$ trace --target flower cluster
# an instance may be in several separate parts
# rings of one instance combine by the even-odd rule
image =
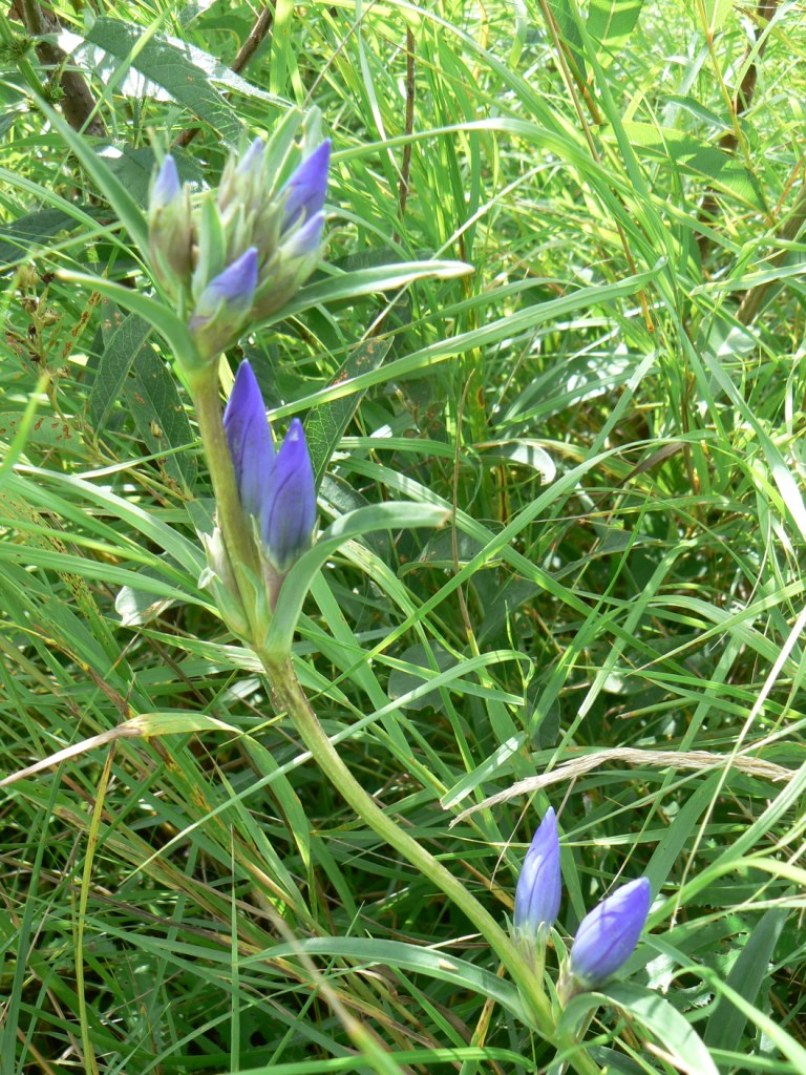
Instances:
[[[284,184],[278,182],[287,156],[287,137],[280,137],[267,144],[257,138],[243,154],[229,157],[219,187],[192,199],[188,187],[180,184],[175,158],[167,154],[153,182],[149,207],[149,254],[154,275],[182,312],[187,312],[189,329],[201,361],[210,361],[234,342],[251,321],[263,319],[282,308],[311,274],[321,255],[330,150],[329,140],[302,149],[303,158]]]
[[[279,450],[275,452],[272,435],[259,385],[248,361],[243,361],[238,368],[234,386],[224,414],[224,425],[243,512],[257,539],[270,594],[276,599],[279,583],[293,564],[310,545],[316,519],[316,499],[315,480],[302,425],[297,418],[292,421]]]
[[[569,959],[561,974],[558,990],[565,1002],[574,994],[596,988],[619,970],[634,951],[646,922],[650,905],[650,884],[646,878],[639,878],[620,887],[588,913],[580,924],[573,941]],[[560,844],[554,809],[549,808],[530,845],[517,883],[513,924],[517,938],[543,951],[550,929],[559,914],[561,895]]]

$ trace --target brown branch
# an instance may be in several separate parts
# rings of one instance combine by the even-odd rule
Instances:
[[[415,41],[413,31],[407,27],[406,38],[407,57],[406,82],[405,135],[411,136],[413,129],[415,94]],[[404,215],[409,188],[412,148],[411,141],[407,141],[403,148],[400,182],[399,187],[399,216],[402,221]]]
[[[759,41],[754,40],[748,45],[743,62],[748,64],[745,74],[733,100],[734,128],[724,134],[718,144],[720,149],[727,153],[731,152],[737,147],[739,138],[739,119],[751,109],[757,82],[758,66],[764,54],[768,38],[764,34]],[[703,223],[715,215],[718,209],[717,195],[712,187],[705,195],[698,214],[698,220]],[[757,22],[766,27],[773,15],[780,0],[758,0],[755,16]],[[705,232],[697,235],[697,242],[702,260],[712,244],[712,239]],[[751,59],[755,50],[755,57]]]
[[[737,317],[740,323],[747,325],[752,323],[757,315],[770,288],[775,281],[771,280],[766,280],[745,293],[738,311]],[[801,231],[806,225],[806,182],[804,182],[794,208],[782,227],[778,237],[782,243],[789,243],[797,239]],[[780,265],[785,259],[788,252],[784,247],[772,258],[768,264],[774,266]]]
[[[263,9],[239,50],[231,66],[232,72],[239,74],[244,70],[269,32],[273,23],[274,10],[267,5]],[[177,138],[174,143],[174,147],[185,148],[200,132],[202,128],[194,127],[185,130]]]
[[[60,69],[59,82],[63,95],[61,106],[65,119],[73,129],[101,137],[106,134],[105,126],[97,110],[97,104],[82,74],[78,71],[68,66],[71,62],[70,57],[52,41],[44,40],[45,36],[56,35],[61,31],[61,25],[53,12],[44,8],[34,0],[15,0],[11,8],[11,14],[21,20],[32,37],[39,38],[35,46],[37,54],[43,65],[56,71]]]
[[[243,71],[254,55],[260,45],[267,35],[273,23],[274,11],[266,5],[260,14],[253,27],[240,49],[232,65],[232,70],[236,73]]]

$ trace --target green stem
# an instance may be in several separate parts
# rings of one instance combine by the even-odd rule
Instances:
[[[278,710],[288,714],[316,763],[360,819],[439,888],[467,917],[484,937],[514,979],[540,1035],[557,1045],[556,1027],[540,976],[498,923],[458,879],[392,819],[388,818],[354,777],[324,731],[299,682],[290,655],[256,649],[269,678]],[[216,364],[195,369],[188,379],[211,475],[219,523],[243,598],[247,598],[248,575],[259,576],[258,554],[242,512],[222,418]],[[580,1075],[598,1075],[599,1069],[583,1050],[571,1060]],[[245,609],[254,609],[253,600],[243,600]],[[254,640],[266,633],[253,630]]]
[[[216,505],[217,521],[222,533],[226,551],[245,614],[249,622],[253,637],[258,637],[255,620],[258,615],[255,598],[255,589],[260,586],[261,569],[256,545],[240,503],[236,479],[222,418],[218,374],[218,361],[202,366],[187,363],[185,374],[192,398],[211,477]]]
[[[352,775],[321,726],[304,693],[289,656],[261,653],[260,657],[270,679],[276,706],[289,715],[305,745],[320,768],[354,811],[366,824],[444,892],[463,912],[485,938],[512,975],[530,1009],[537,1029],[548,1040],[555,1040],[555,1028],[549,1004],[534,970],[497,922],[456,877],[382,811]],[[599,1070],[588,1057],[580,1053],[580,1075],[589,1075]]]

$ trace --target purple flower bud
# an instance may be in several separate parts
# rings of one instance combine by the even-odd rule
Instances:
[[[257,285],[258,273],[258,255],[256,247],[252,246],[241,255],[210,282],[205,290],[205,294],[209,294],[215,302],[222,302],[230,306],[237,306],[241,308],[248,308]]]
[[[209,282],[200,296],[189,324],[191,331],[195,331],[205,326],[220,313],[225,317],[230,313],[236,313],[241,315],[250,309],[258,281],[258,257],[257,250],[254,246],[249,249]],[[239,323],[234,326],[234,331],[241,327]]]
[[[320,144],[296,169],[281,192],[281,197],[285,195],[284,213],[281,229],[283,233],[294,225],[303,213],[306,222],[322,210],[326,194],[331,144],[329,138]]]
[[[149,205],[150,212],[155,213],[163,209],[181,195],[181,189],[176,164],[172,156],[168,154],[164,158],[152,188]]]
[[[255,138],[238,163],[236,170],[236,175],[240,176],[244,176],[256,174],[262,166],[265,143],[262,138]]]
[[[546,935],[554,922],[559,912],[561,896],[560,846],[554,808],[549,808],[535,834],[525,858],[516,888],[513,922],[515,929],[528,938],[534,940]]]
[[[325,218],[325,214],[320,211],[308,220],[298,229],[289,238],[282,246],[282,253],[284,258],[304,258],[313,254],[317,254],[321,245]]]
[[[651,892],[649,879],[641,878],[622,886],[592,910],[581,922],[573,942],[569,967],[570,973],[584,988],[589,989],[603,982],[622,967],[635,949],[649,913]]]
[[[234,385],[224,413],[223,421],[238,487],[241,504],[245,513],[260,520],[263,505],[270,485],[275,456],[270,427],[267,420],[264,402],[258,383],[249,362],[243,360],[238,369]]]
[[[299,556],[309,547],[316,518],[316,495],[314,474],[301,422],[294,418],[276,457],[270,485],[264,507],[261,531],[265,550],[278,572],[284,573]]]

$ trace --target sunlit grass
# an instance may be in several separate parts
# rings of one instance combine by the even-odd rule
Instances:
[[[227,73],[256,18],[248,5],[115,5],[94,26],[66,7],[63,22],[110,51],[75,55],[110,135],[93,143],[140,208],[146,197],[154,141],[167,146],[199,129],[175,154],[188,179],[216,182],[231,140],[268,130],[289,103],[318,106],[334,145],[326,274],[435,257],[466,262],[474,271],[309,309],[242,342],[276,414],[343,430],[320,489],[320,524],[360,506],[399,498],[446,508],[445,528],[371,534],[342,548],[316,581],[296,634],[300,679],[345,761],[376,801],[506,923],[525,847],[548,804],[558,810],[566,891],[548,976],[582,915],[616,884],[646,874],[656,895],[643,943],[589,1029],[596,1062],[622,1072],[680,1070],[691,1046],[668,1011],[680,1012],[721,1071],[797,1072],[803,1069],[803,542],[803,205],[803,15],[783,4],[765,29],[750,6],[635,3],[637,18],[591,38],[568,2],[478,5],[455,3],[284,6],[239,81]],[[213,503],[188,398],[161,343],[98,294],[64,281],[60,269],[105,275],[145,294],[148,283],[130,236],[31,95],[46,75],[36,54],[8,47],[22,29],[3,15],[2,300],[0,551],[2,776],[13,775],[95,735],[103,742],[4,788],[0,1072],[107,1072],[546,1071],[554,1052],[519,1021],[517,992],[459,910],[359,822],[306,756],[288,720],[276,714],[255,657],[225,629],[200,578]],[[134,97],[122,75],[131,45],[157,20],[175,43],[131,59],[152,81]],[[642,986],[669,1003],[644,1025],[622,1014]],[[182,39],[221,64],[213,82],[179,50]],[[379,1055],[354,1056],[354,1021],[371,1035]],[[733,102],[751,64],[757,80],[746,110]]]

